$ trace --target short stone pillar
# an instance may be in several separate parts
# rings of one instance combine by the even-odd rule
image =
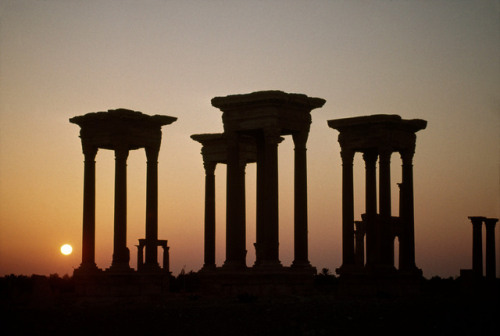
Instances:
[[[496,255],[495,242],[495,226],[498,221],[498,218],[486,218],[484,219],[486,231],[486,278],[492,279],[496,279],[496,258],[495,253]]]
[[[483,276],[483,265],[482,242],[482,225],[485,217],[479,216],[470,216],[469,218],[472,224],[473,230],[473,237],[472,260],[472,269],[475,275],[481,277]]]

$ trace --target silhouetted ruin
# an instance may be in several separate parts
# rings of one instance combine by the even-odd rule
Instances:
[[[210,293],[248,295],[307,292],[314,286],[341,294],[391,294],[414,293],[422,283],[422,272],[415,264],[413,165],[417,132],[427,127],[427,121],[419,119],[406,120],[397,115],[375,115],[329,120],[328,126],[339,131],[342,163],[342,264],[337,270],[339,280],[326,269],[318,276],[308,257],[307,170],[306,146],[311,122],[311,111],[324,105],[324,99],[276,91],[261,91],[253,93],[212,98],[211,103],[222,111],[223,133],[195,134],[190,137],[200,143],[205,173],[204,263],[199,272],[182,273],[175,281],[175,291],[184,290],[189,279],[189,290]],[[80,134],[84,156],[84,177],[82,259],[80,267],[74,271],[74,286],[79,296],[153,296],[167,292],[169,287],[169,248],[166,240],[158,240],[158,158],[161,141],[161,127],[173,123],[177,118],[166,116],[149,116],[137,111],[117,109],[74,117],[69,120],[81,127]],[[115,151],[115,190],[113,256],[111,266],[103,272],[95,263],[95,158],[99,148]],[[126,163],[129,151],[145,148],[147,160],[146,210],[145,237],[137,240],[137,271],[130,267],[130,253],[127,247],[127,210]],[[278,146],[290,134],[294,143],[294,260],[290,266],[281,265],[279,253]],[[486,225],[486,278],[496,279],[494,228],[498,218],[470,217],[473,227],[473,270],[461,270],[462,278],[483,277],[482,238],[482,223]],[[216,265],[215,169],[218,164],[226,164],[227,170],[225,259],[222,265]],[[256,222],[255,263],[247,267],[245,179],[246,165],[256,163]],[[354,185],[353,162],[357,152],[362,153],[366,165],[365,210],[359,221],[354,219]],[[391,157],[394,152],[401,154],[403,179],[399,184],[399,216],[393,216],[391,206]],[[399,240],[399,265],[395,265],[395,238]],[[163,247],[163,265],[158,264],[158,247]],[[377,160],[379,170],[377,183]]]
[[[203,270],[215,270],[216,266],[215,259],[215,234],[216,230],[215,209],[215,170],[218,163],[227,164],[227,142],[225,134],[218,134],[198,134],[190,136],[192,139],[201,143],[202,147],[203,164],[205,169],[205,220],[204,263]],[[241,137],[239,145],[240,157],[244,165],[252,162],[256,162],[256,147],[254,139],[250,137]],[[226,235],[226,239],[229,239],[229,235]],[[227,244],[231,244],[229,241]]]
[[[319,98],[312,98],[302,94],[290,94],[280,91],[261,91],[248,94],[212,98],[212,105],[223,111],[222,118],[224,129],[224,134],[198,134],[191,137],[203,145],[202,152],[206,174],[205,218],[205,263],[202,271],[217,270],[220,276],[205,273],[204,278],[208,283],[226,282],[228,286],[248,286],[248,276],[261,289],[271,282],[274,285],[285,285],[308,273],[310,280],[317,270],[308,261],[307,206],[307,171],[306,146],[311,120],[310,112],[314,109],[323,106],[326,100]],[[295,145],[294,210],[294,260],[290,268],[282,266],[279,258],[278,146],[285,135],[291,135]],[[214,171],[216,163],[225,163],[227,168],[226,259],[220,270],[215,267],[215,226],[214,209],[215,205],[214,186]],[[256,238],[255,248],[256,258],[255,263],[249,272],[246,264],[245,181],[245,165],[255,161],[257,165]]]
[[[483,222],[486,230],[486,279],[496,279],[495,233],[495,227],[498,220],[497,218],[488,218],[481,216],[470,216],[469,218],[472,224],[473,229],[472,260],[472,270],[461,270],[461,277],[478,279],[483,277],[483,256],[482,233]]]
[[[86,278],[100,274],[101,270],[97,268],[95,261],[95,158],[99,148],[115,151],[115,185],[113,254],[111,267],[105,271],[109,274],[128,274],[134,272],[129,263],[130,259],[130,252],[127,246],[127,167],[126,163],[129,151],[141,148],[145,149],[147,160],[146,212],[145,234],[146,238],[139,240],[138,251],[138,261],[139,271],[149,273],[162,273],[169,274],[168,265],[168,252],[167,241],[158,241],[158,158],[161,142],[161,127],[173,123],[178,118],[159,115],[149,116],[140,112],[124,109],[118,109],[105,112],[90,113],[72,118],[69,121],[81,126],[80,135],[85,162],[84,167],[83,228],[82,243],[82,262],[80,266],[74,273],[77,279]],[[164,248],[164,269],[159,268],[157,250],[159,245]],[[144,245],[146,250],[145,262],[141,259]],[[108,281],[112,277],[101,278],[99,282]]]
[[[399,253],[399,274],[412,275],[419,278],[422,273],[415,263],[414,220],[413,180],[413,166],[412,162],[415,150],[416,137],[415,133],[426,127],[427,122],[419,119],[405,120],[397,115],[373,115],[332,120],[327,121],[329,126],[339,131],[338,141],[341,147],[342,169],[342,266],[336,271],[346,280],[355,275],[391,275],[396,273],[394,262],[394,241],[397,236],[400,244]],[[353,163],[356,152],[362,153],[365,164],[366,176],[365,209],[361,222],[354,222]],[[399,152],[402,160],[402,183],[400,183],[400,210],[399,217],[392,216],[391,207],[391,186],[390,159],[393,152]],[[377,202],[376,162],[378,158],[379,164],[379,193]],[[366,231],[366,264],[361,256],[364,251],[363,238]]]

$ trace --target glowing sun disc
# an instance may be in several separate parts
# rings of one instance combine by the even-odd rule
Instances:
[[[60,250],[63,255],[69,255],[71,254],[73,249],[71,245],[67,244],[65,244],[61,246]]]

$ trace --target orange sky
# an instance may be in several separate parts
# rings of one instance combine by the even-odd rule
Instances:
[[[178,117],[177,123],[164,127],[159,162],[159,238],[169,240],[172,272],[198,270],[203,264],[203,239],[204,173],[199,144],[190,139],[190,134],[222,132],[221,112],[209,104],[212,97],[270,89],[295,92],[326,99],[325,107],[313,111],[308,147],[309,230],[310,260],[315,267],[333,270],[341,264],[341,164],[336,131],[327,127],[326,120],[372,114],[398,114],[407,119],[418,118],[428,120],[428,128],[418,133],[414,162],[416,261],[426,276],[458,276],[460,268],[472,268],[472,228],[466,216],[500,217],[500,5],[498,1],[355,1],[141,1],[55,1],[6,0],[0,3],[0,274],[71,274],[81,261],[83,162],[78,127],[67,120],[72,116],[122,107],[150,114],[163,114]],[[112,252],[114,157],[111,151],[100,150],[97,156],[96,259],[100,268],[109,268]],[[144,235],[146,158],[143,150],[131,152],[128,161],[128,240],[132,266],[136,266],[135,245]],[[280,146],[280,259],[285,266],[291,264],[293,240],[293,145],[288,137]],[[247,233],[248,265],[253,264],[255,233],[255,165],[247,166]],[[217,263],[224,262],[225,190],[225,166],[219,165],[217,169]],[[358,155],[355,160],[355,218],[364,212],[364,164]],[[393,195],[397,195],[396,183],[400,181],[400,158],[394,154],[392,168]],[[73,244],[75,251],[71,256],[62,256],[58,248],[65,243]],[[497,227],[497,275],[500,271],[500,235]]]

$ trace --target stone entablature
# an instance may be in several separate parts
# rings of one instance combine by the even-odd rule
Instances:
[[[415,150],[416,132],[426,128],[427,122],[420,119],[404,120],[398,115],[381,115],[375,115],[329,120],[328,123],[329,127],[336,129],[340,132],[338,140],[343,149],[351,149],[358,152],[363,152],[370,149],[376,148],[380,149],[385,148],[389,148],[393,151]]]
[[[298,131],[309,130],[309,126],[311,122],[311,117],[310,113],[312,110],[323,106],[326,101],[324,99],[309,97],[303,94],[286,93],[281,91],[260,91],[247,94],[231,95],[224,97],[216,97],[211,100],[212,105],[220,109],[223,113],[223,121],[225,131],[232,130],[236,130],[240,132],[251,131],[273,128],[278,128],[281,135],[288,135]]]
[[[69,121],[81,127],[80,136],[84,145],[91,145],[100,148],[113,150],[121,146],[125,145],[128,150],[132,150],[152,146],[158,146],[161,140],[161,127],[175,122],[177,118],[168,116],[160,115],[149,116],[140,112],[126,109],[117,109],[104,112],[93,112],[71,118]]]

